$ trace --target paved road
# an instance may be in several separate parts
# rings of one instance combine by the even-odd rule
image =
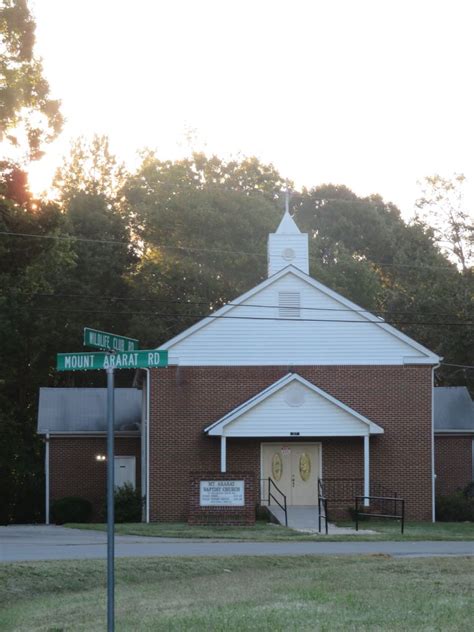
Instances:
[[[126,536],[116,536],[116,557],[209,556],[258,555],[334,555],[387,554],[398,557],[467,556],[474,556],[474,542],[313,542],[247,542],[196,540]],[[102,559],[106,557],[106,534],[101,532],[70,529],[54,526],[9,526],[0,528],[0,562],[19,561],[78,559]]]

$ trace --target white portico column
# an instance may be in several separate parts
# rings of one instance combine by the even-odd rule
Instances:
[[[223,434],[221,437],[221,473],[225,473],[226,471],[226,438]]]
[[[370,433],[364,436],[364,496],[370,496],[370,460],[369,445],[369,441]],[[367,506],[369,505],[369,500],[364,498],[364,505]]]

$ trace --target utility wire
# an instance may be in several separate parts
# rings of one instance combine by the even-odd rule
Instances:
[[[179,318],[192,319],[196,318],[205,319],[221,319],[278,321],[301,322],[349,323],[360,324],[386,324],[409,325],[436,326],[474,326],[474,322],[426,322],[404,321],[393,321],[389,322],[382,320],[375,321],[369,320],[324,319],[315,319],[295,317],[291,318],[279,317],[234,316],[220,315],[210,314],[206,315],[200,314],[181,314],[175,313],[169,314],[152,311],[125,311],[121,312],[105,310],[77,309],[34,308],[28,311],[33,312],[78,313],[90,313],[112,315],[152,315],[163,318]]]
[[[466,369],[474,369],[474,366],[472,365],[466,365],[456,364],[441,362],[440,364],[444,366],[454,367]]]
[[[88,238],[63,235],[42,235],[4,231],[0,231],[0,235],[17,237],[21,237],[78,242],[104,244],[115,244],[130,247],[134,247],[130,243],[117,240],[103,240]],[[153,244],[154,247],[172,250],[207,253],[238,255],[244,255],[267,258],[267,254],[245,251],[239,251],[223,249],[210,249],[186,246],[176,246],[165,244]],[[455,270],[454,266],[419,265],[415,264],[388,263],[376,262],[361,258],[360,262],[365,262],[374,265],[384,267],[398,267],[403,268],[426,269]],[[320,261],[313,257],[308,257],[311,261]]]
[[[15,295],[18,297],[65,298],[77,298],[109,301],[114,302],[122,301],[141,302],[150,302],[159,304],[189,306],[209,306],[211,301],[174,301],[151,298],[142,298],[76,294],[48,293],[33,292],[29,293],[26,292]],[[379,314],[396,314],[428,316],[457,316],[454,312],[449,313],[436,311],[431,313],[427,312],[404,310],[375,310],[343,308],[317,307],[308,307],[300,306],[299,309],[307,311],[338,312],[364,313],[376,315]],[[215,309],[220,309],[227,306],[249,308],[281,309],[281,305],[268,305],[226,302]],[[8,295],[0,294],[0,297],[5,297]]]

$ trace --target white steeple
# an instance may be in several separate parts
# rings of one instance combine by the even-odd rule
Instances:
[[[309,275],[308,240],[308,234],[300,232],[294,220],[289,213],[287,196],[285,212],[275,234],[270,232],[268,242],[268,276],[271,276],[288,265],[292,265]]]

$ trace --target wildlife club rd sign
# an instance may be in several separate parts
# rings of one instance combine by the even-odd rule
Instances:
[[[168,367],[168,351],[144,350],[138,351],[131,351],[116,353],[99,352],[85,353],[61,353],[57,354],[57,371],[63,371],[94,370],[113,369],[157,368]]]
[[[138,350],[139,342],[138,340],[101,331],[86,327],[84,330],[84,346],[94,347],[105,350],[122,352],[126,352]]]

